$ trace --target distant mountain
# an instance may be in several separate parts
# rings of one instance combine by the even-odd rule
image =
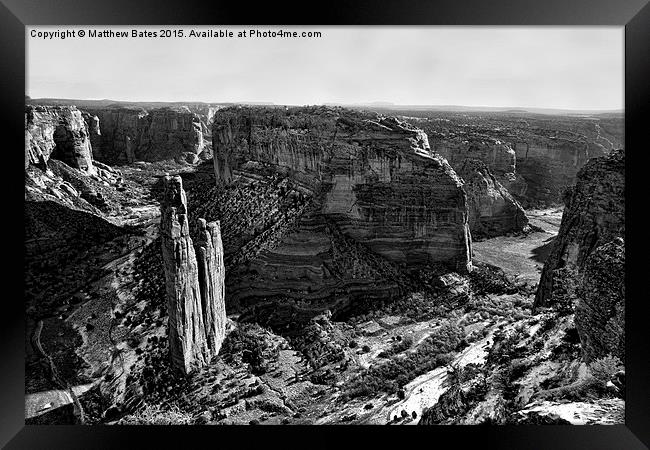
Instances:
[[[375,110],[396,111],[421,111],[460,112],[499,112],[509,114],[535,114],[558,115],[601,115],[608,114],[617,116],[623,114],[625,110],[580,110],[528,107],[501,107],[479,106],[445,105],[401,105],[386,101],[375,101],[373,102],[351,103],[327,102],[322,104],[326,106],[333,106],[346,107],[355,109],[364,108]],[[33,99],[26,95],[26,102],[33,104],[58,105],[75,105],[79,107],[101,107],[118,106],[127,107],[158,108],[168,106],[199,105],[212,106],[227,106],[237,104],[259,106],[292,106],[289,104],[280,104],[272,102],[256,102],[252,101],[230,102],[207,102],[191,101],[163,102],[159,101],[143,102],[134,102],[105,99],[69,99],[43,98]]]
[[[474,106],[452,105],[402,105],[385,102],[371,102],[369,103],[335,104],[338,106],[344,106],[353,108],[366,107],[377,109],[383,109],[391,111],[430,111],[453,112],[499,112],[515,114],[526,114],[526,113],[554,115],[584,115],[607,114],[623,114],[624,110],[579,110],[552,108],[524,107],[515,108],[511,107]]]

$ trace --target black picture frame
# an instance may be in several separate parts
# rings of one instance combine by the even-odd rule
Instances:
[[[25,232],[16,218],[23,199],[17,183],[21,182],[18,166],[24,141],[25,49],[25,25],[115,25],[218,24],[355,25],[607,25],[625,26],[625,72],[626,220],[627,295],[626,316],[626,425],[608,426],[521,426],[355,427],[112,427],[24,426],[24,307],[20,300],[23,274],[6,272],[0,342],[3,346],[0,391],[0,444],[9,449],[36,448],[148,448],[173,446],[181,448],[235,446],[239,448],[263,448],[269,446],[331,447],[354,443],[353,439],[364,439],[358,445],[424,446],[443,448],[471,448],[580,449],[643,449],[650,444],[650,391],[650,362],[644,308],[643,277],[632,277],[630,267],[645,267],[641,216],[635,219],[642,198],[632,192],[644,193],[642,156],[646,140],[646,114],[649,105],[650,7],[647,0],[478,0],[410,1],[302,2],[251,4],[247,2],[126,0],[0,0],[0,37],[2,100],[1,112],[3,159],[2,165],[5,211],[2,245],[8,270],[22,271],[17,260],[23,249],[19,239],[11,237]],[[16,205],[6,205],[8,200],[16,200]],[[16,250],[6,248],[16,244]]]

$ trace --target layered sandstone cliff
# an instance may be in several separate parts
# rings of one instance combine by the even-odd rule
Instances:
[[[178,176],[164,178],[164,197],[161,207],[161,234],[167,298],[169,347],[172,366],[183,373],[188,373],[205,365],[218,353],[225,335],[225,321],[223,252],[218,223],[201,221],[201,237],[195,250],[189,231],[186,196],[182,184],[182,179]]]
[[[429,140],[432,150],[445,158],[456,171],[467,159],[473,159],[482,161],[490,169],[492,173],[500,177],[512,173],[516,173],[516,154],[512,147],[507,144],[496,139],[491,139],[486,136],[478,139],[472,139],[468,136],[458,137],[446,137],[438,133],[429,136]]]
[[[618,150],[605,157],[593,159],[579,173],[577,182],[568,198],[559,232],[544,266],[535,300],[535,306],[547,306],[553,292],[553,280],[555,271],[568,266],[576,269],[581,273],[588,257],[599,246],[617,237],[624,235],[625,225],[625,200],[624,196],[625,178],[625,158],[623,150]]]
[[[484,162],[474,159],[468,159],[458,164],[458,175],[462,177],[465,182],[464,187],[468,198],[469,220],[469,226],[474,237],[489,237],[501,235],[512,232],[521,232],[528,224],[528,219],[523,209],[507,190],[492,173]]]
[[[577,298],[576,320],[587,358],[607,352],[618,354],[622,352],[622,322],[624,306],[624,245],[622,239],[625,233],[625,156],[623,150],[616,150],[609,155],[591,160],[579,172],[577,182],[572,191],[563,214],[560,230],[544,266],[535,299],[534,307],[549,306],[561,301],[567,289]]]
[[[51,158],[59,160],[74,168],[93,175],[96,171],[93,161],[92,147],[87,126],[80,111],[75,106],[64,106],[56,107],[27,105],[25,113],[25,170],[30,164],[45,170],[48,162]]]
[[[445,160],[430,152],[426,134],[417,128],[393,118],[379,118],[325,108],[317,109],[298,108],[285,110],[274,108],[230,108],[216,112],[213,131],[215,175],[218,181],[230,182],[236,172],[252,168],[256,163],[274,167],[276,171],[288,173],[314,193],[320,193],[320,213],[336,221],[344,233],[391,261],[414,265],[430,262],[447,262],[459,269],[467,270],[470,265],[466,202],[461,180]]]
[[[478,159],[484,162],[501,183],[525,207],[543,207],[560,203],[564,190],[574,184],[578,172],[590,158],[602,156],[617,148],[622,148],[623,138],[623,117],[594,116],[590,117],[541,115],[531,114],[485,113],[468,115],[464,113],[451,113],[431,113],[428,119],[409,118],[428,133],[431,148],[446,158],[454,168],[466,158]]]
[[[518,173],[526,180],[526,188],[525,195],[519,195],[526,203],[533,205],[546,205],[556,203],[560,203],[565,190],[574,184],[579,171],[590,159],[605,155],[606,151],[604,147],[589,141],[561,138],[529,136],[525,142],[515,142],[514,147],[516,152]],[[516,191],[512,193],[518,195]]]
[[[101,108],[89,110],[88,118],[90,128],[94,128],[95,120],[98,120],[101,137],[98,145],[94,146],[96,159],[110,164],[125,163],[130,163],[134,161],[155,161],[185,156],[189,154],[198,155],[202,150],[204,145],[202,127],[199,117],[187,109],[158,108],[147,111],[140,108]]]
[[[393,296],[397,288],[393,279],[386,274],[400,267],[410,270],[438,263],[460,271],[471,270],[471,240],[468,225],[467,203],[461,180],[444,159],[431,153],[425,132],[395,119],[327,107],[283,108],[251,108],[233,107],[216,111],[213,126],[214,168],[217,180],[225,188],[263,185],[277,176],[289,179],[293,191],[310,199],[286,231],[273,237],[274,245],[260,249],[252,258],[235,269],[237,278],[228,284],[229,300],[246,306],[274,298],[295,299],[307,316],[329,308],[335,313],[361,297],[368,299]]]
[[[525,178],[517,171],[517,159],[515,151],[509,144],[491,136],[479,132],[475,134],[466,132],[454,132],[449,130],[441,131],[434,129],[429,132],[429,140],[432,150],[444,157],[457,173],[461,170],[463,165],[468,159],[481,161],[491,173],[496,181],[511,194],[519,198],[525,198],[528,187]]]

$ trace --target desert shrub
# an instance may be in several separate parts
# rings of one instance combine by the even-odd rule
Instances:
[[[459,382],[462,383],[466,382],[474,378],[478,375],[482,373],[481,367],[474,363],[470,363],[463,367],[459,367],[457,370],[459,371],[458,376]]]
[[[374,365],[363,371],[349,382],[345,388],[343,398],[351,398],[369,396],[382,392],[394,394],[414,378],[438,367],[449,364],[453,359],[463,337],[462,331],[455,327],[447,324],[438,328],[428,337],[412,352],[390,356],[387,361]]]
[[[604,357],[593,361],[589,366],[590,372],[595,379],[604,384],[611,380],[614,374],[624,369],[622,361],[617,357],[610,355]]]
[[[220,353],[227,362],[231,363],[238,359],[245,363],[249,364],[252,372],[256,374],[261,374],[267,372],[270,364],[276,361],[279,355],[279,350],[269,342],[268,334],[263,328],[256,324],[244,323],[228,335],[225,339]]]
[[[554,271],[552,295],[550,302],[554,309],[562,316],[572,314],[575,310],[575,304],[577,300],[576,291],[578,276],[576,270],[570,267],[566,266]]]
[[[390,348],[380,353],[379,356],[384,358],[392,356],[400,353],[410,348],[413,344],[413,340],[411,336],[407,336],[402,338],[398,335],[398,341],[392,344]]]
[[[469,276],[471,291],[477,294],[513,294],[518,292],[518,288],[508,277],[505,272],[499,267],[484,263],[475,263],[472,271]]]
[[[163,407],[159,405],[147,404],[145,406],[134,413],[126,416],[118,422],[122,425],[190,425],[194,422],[192,416],[188,413],[181,410],[175,405]]]
[[[346,356],[345,349],[353,341],[349,341],[345,334],[331,325],[328,320],[324,325],[312,321],[301,329],[299,333],[294,334],[289,337],[292,347],[302,353],[314,369],[318,369],[333,364],[339,363],[344,361]]]

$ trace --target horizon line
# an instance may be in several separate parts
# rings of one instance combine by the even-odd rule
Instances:
[[[348,103],[342,102],[329,101],[318,103],[280,103],[268,101],[217,101],[195,100],[120,100],[108,98],[73,98],[51,97],[38,97],[34,98],[25,94],[30,101],[47,100],[72,101],[108,101],[118,103],[192,103],[213,104],[217,105],[222,104],[264,105],[283,106],[358,106],[382,108],[403,108],[407,107],[428,108],[456,108],[479,109],[524,110],[540,110],[574,112],[599,112],[603,113],[610,112],[624,113],[625,108],[608,108],[604,109],[596,108],[574,108],[542,106],[499,106],[477,105],[449,104],[439,104],[425,103],[415,104],[397,103],[386,101],[352,102]]]

